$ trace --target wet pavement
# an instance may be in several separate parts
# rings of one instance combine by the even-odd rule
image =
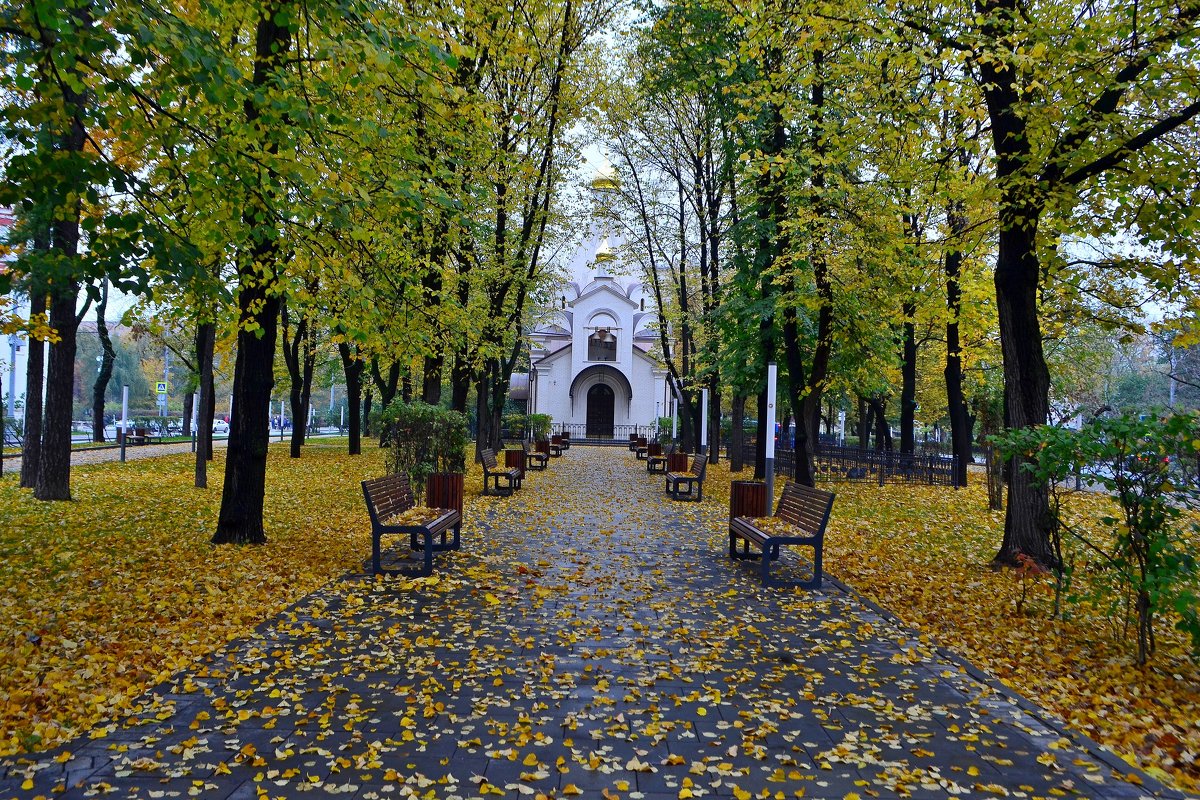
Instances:
[[[1068,797],[1110,798],[1181,797],[1085,739],[831,580],[819,591],[762,588],[754,565],[727,558],[726,499],[707,487],[703,504],[666,501],[661,480],[625,449],[576,447],[527,480],[511,498],[476,498],[468,505],[463,551],[438,557],[433,578],[376,580],[365,574],[346,575],[155,691],[146,711],[32,759],[0,761],[0,796],[257,798],[337,795],[356,798],[591,797],[665,798]],[[803,573],[803,558],[788,552],[783,568]],[[364,557],[370,550],[364,509]]]

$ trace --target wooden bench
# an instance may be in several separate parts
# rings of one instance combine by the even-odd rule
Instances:
[[[416,507],[407,474],[396,474],[364,481],[361,485],[372,525],[372,567],[374,574],[425,576],[432,574],[433,553],[460,549],[461,515],[456,509],[433,509],[433,518],[398,524],[389,521]],[[423,552],[423,563],[419,569],[383,569],[381,562],[382,538],[386,535],[405,535],[409,535],[411,548]],[[453,537],[448,540],[447,535],[451,531]]]
[[[737,559],[761,558],[761,574],[763,585],[793,586],[809,589],[820,588],[822,579],[822,557],[824,532],[830,516],[835,497],[834,493],[806,486],[789,481],[785,485],[780,501],[769,523],[756,523],[754,519],[741,516],[732,518],[729,525],[730,543],[730,557]],[[804,582],[774,581],[770,575],[770,562],[779,560],[780,548],[785,545],[798,545],[811,546],[814,550],[812,579]],[[750,544],[761,550],[761,555],[749,552]],[[739,552],[737,545],[740,539],[742,546]]]
[[[549,442],[540,441],[531,446],[529,442],[524,442],[524,448],[526,453],[527,467],[532,470],[544,470],[547,468],[549,459]]]
[[[143,427],[137,427],[126,432],[118,431],[118,444],[124,437],[124,443],[129,446],[147,445],[161,443],[163,437],[149,433],[149,428]]]
[[[667,471],[668,456],[675,451],[674,445],[671,445],[665,452],[660,444],[657,448],[657,452],[652,448],[647,454],[647,472],[653,474],[665,474]]]
[[[690,500],[698,502],[702,500],[702,491],[707,465],[707,457],[703,454],[695,454],[692,461],[688,472],[665,472],[665,491],[672,499],[681,500]]]
[[[497,462],[496,453],[490,449],[485,449],[481,453],[484,475],[484,495],[489,495],[489,482],[494,483],[496,494],[506,496],[510,495],[521,486],[521,476],[519,468],[500,467]],[[500,484],[501,479],[506,480],[506,485],[502,488]]]
[[[549,445],[549,454],[553,457],[562,457],[564,449],[562,437],[558,435],[552,435]]]

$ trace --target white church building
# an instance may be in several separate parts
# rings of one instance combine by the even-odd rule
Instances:
[[[659,319],[652,295],[637,276],[639,269],[626,265],[618,256],[623,242],[601,209],[603,194],[618,189],[616,172],[605,162],[590,183],[594,206],[587,232],[568,265],[568,279],[555,292],[557,308],[543,309],[528,336],[531,343],[531,371],[526,375],[514,375],[512,397],[526,400],[529,413],[550,414],[555,431],[568,430],[573,438],[627,439],[629,433],[654,427],[658,418],[672,414],[667,373],[657,355]]]

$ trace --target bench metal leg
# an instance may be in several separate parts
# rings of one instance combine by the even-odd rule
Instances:
[[[461,547],[461,521],[451,528],[441,532],[439,537],[440,541],[432,545],[434,552],[444,552],[454,550],[459,550]],[[411,549],[416,550],[422,549],[417,537],[419,534],[413,532],[411,540]],[[448,539],[448,534],[452,534],[452,538]]]
[[[744,560],[756,559],[760,558],[759,554],[750,552],[749,547],[749,542],[742,537],[737,535],[731,529],[730,534],[730,557],[735,559]],[[742,546],[740,551],[736,548],[739,541]]]
[[[374,574],[401,575],[412,577],[424,577],[432,574],[433,562],[433,556],[436,549],[432,541],[432,534],[427,531],[418,534],[413,534],[414,549],[419,549],[423,551],[422,565],[417,569],[383,569],[381,562],[381,536],[373,534],[372,566]],[[425,541],[423,547],[416,541],[416,536],[423,536]]]

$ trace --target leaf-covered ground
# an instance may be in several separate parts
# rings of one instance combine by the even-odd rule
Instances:
[[[988,512],[985,488],[977,482],[962,491],[930,487],[879,487],[867,484],[841,484],[826,549],[828,569],[854,588],[979,666],[1138,766],[1193,792],[1200,792],[1200,668],[1188,654],[1187,641],[1167,624],[1161,625],[1157,653],[1148,666],[1136,666],[1131,643],[1097,605],[1066,604],[1067,620],[1051,619],[1052,597],[1045,579],[1028,590],[1025,613],[1017,614],[1022,582],[1009,570],[994,572],[988,565],[998,548],[1003,529],[1003,512]],[[1098,495],[1076,495],[1070,500],[1077,525],[1113,513],[1105,498]],[[1075,590],[1085,594],[1090,576],[1080,569]]]
[[[0,637],[0,753],[7,754],[54,745],[105,719],[125,714],[145,689],[273,615],[293,601],[359,564],[364,554],[364,513],[358,481],[383,472],[378,452],[351,459],[332,447],[311,447],[301,460],[287,459],[285,449],[274,445],[269,465],[266,513],[270,543],[267,547],[221,548],[209,544],[219,508],[224,452],[219,449],[209,469],[209,489],[199,490],[193,486],[192,460],[187,455],[73,467],[72,502],[45,504],[17,488],[15,475],[6,474],[0,484],[0,616],[6,623]]]
[[[272,450],[267,506],[270,545],[229,550],[208,545],[219,499],[219,460],[213,489],[194,490],[186,457],[76,469],[74,503],[45,506],[0,480],[0,613],[8,620],[0,664],[0,719],[4,754],[47,748],[98,724],[97,734],[161,724],[173,727],[193,695],[205,696],[217,711],[195,711],[179,745],[220,777],[236,767],[281,762],[265,779],[295,788],[310,777],[328,787],[352,785],[332,778],[350,767],[387,782],[367,740],[345,768],[331,755],[322,773],[258,752],[276,736],[242,737],[236,752],[201,756],[206,732],[275,728],[271,717],[298,714],[286,683],[310,679],[323,665],[333,677],[397,666],[399,684],[329,692],[329,709],[306,709],[317,730],[371,725],[370,692],[410,692],[413,713],[398,720],[394,739],[454,737],[463,754],[487,758],[490,771],[519,751],[510,780],[478,781],[460,794],[530,790],[555,777],[553,793],[643,791],[616,773],[610,740],[628,743],[631,730],[656,747],[622,758],[620,768],[677,797],[700,796],[715,784],[739,798],[750,772],[735,774],[721,759],[673,765],[672,730],[694,733],[706,707],[719,714],[727,684],[683,682],[666,696],[694,712],[685,725],[660,714],[674,667],[692,674],[735,675],[740,661],[770,677],[803,678],[792,643],[782,630],[774,640],[737,614],[748,593],[762,599],[749,568],[733,572],[721,555],[728,477],[723,467],[710,471],[705,503],[669,509],[703,533],[709,605],[727,608],[728,620],[662,627],[678,613],[669,596],[653,601],[663,582],[687,580],[636,560],[637,531],[655,525],[658,505],[594,491],[582,498],[560,459],[545,473],[532,473],[518,498],[480,498],[478,475],[468,478],[467,549],[436,569],[451,576],[404,588],[404,582],[328,582],[360,567],[370,541],[358,481],[382,472],[377,451],[352,460],[331,448],[312,447],[296,462]],[[1155,667],[1138,672],[1100,624],[1083,615],[1070,625],[1015,614],[1016,582],[985,568],[1000,529],[979,491],[841,486],[827,545],[827,568],[914,625],[1150,769],[1162,767],[1182,786],[1195,787],[1197,673],[1174,642],[1165,642]],[[806,692],[825,719],[816,732],[833,737],[824,745],[777,741],[763,729],[762,743],[862,770],[862,796],[932,780],[908,762],[926,757],[920,745],[888,763],[868,736],[850,737],[856,713],[887,717],[868,692],[831,697],[814,684]],[[557,744],[562,762],[537,757],[537,705],[515,714],[516,684],[544,683],[555,705],[589,696],[572,718],[587,733]],[[451,708],[448,687],[402,685],[403,666],[426,675],[432,647],[442,658],[459,657],[474,694],[465,694],[471,712]],[[141,692],[263,622],[324,584],[324,590],[255,635],[250,644],[174,682],[171,692],[133,707]],[[547,609],[572,623],[537,630],[574,654],[554,664],[537,655],[534,639],[513,632]],[[624,657],[666,665],[652,703],[641,672],[610,668]],[[989,791],[983,764],[963,764],[942,778],[970,791]],[[363,604],[379,603],[379,619],[403,618],[379,631],[379,647],[364,646]],[[832,657],[850,657],[836,646],[881,623],[846,618],[844,630],[829,630]],[[432,628],[423,611],[438,607],[437,594],[465,589],[469,595]],[[653,485],[630,453],[574,448],[565,459],[623,459]],[[309,637],[301,653],[279,653],[270,643],[281,631]],[[547,529],[547,520],[568,511],[588,538]],[[471,530],[525,534],[528,541],[472,543]],[[784,608],[801,617],[829,602],[799,593]],[[797,696],[757,698],[781,720]],[[213,687],[231,675],[256,676],[223,698]],[[720,739],[749,722],[736,716],[707,732]],[[453,616],[473,604],[492,612],[493,619]],[[644,602],[654,615],[632,613],[631,596]],[[539,484],[538,503],[516,502]],[[740,736],[734,749],[754,746],[754,736]],[[724,580],[728,599],[711,587]],[[824,796],[814,780],[807,796]],[[479,729],[477,745],[464,723]],[[846,729],[844,741],[828,731]]]

